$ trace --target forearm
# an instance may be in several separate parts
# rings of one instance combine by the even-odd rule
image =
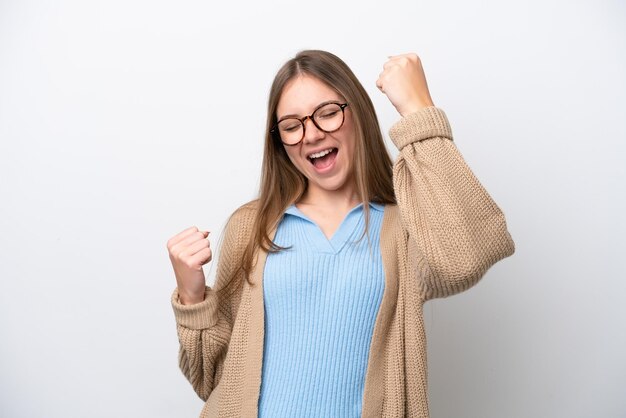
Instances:
[[[447,118],[442,110],[434,107],[427,107],[407,116],[393,126],[390,132],[391,138],[401,151],[394,167],[394,187],[404,225],[431,273],[426,277],[425,290],[427,298],[448,296],[468,288],[477,282],[494,263],[514,253],[514,244],[507,229],[503,213],[474,175],[452,141],[452,134]]]
[[[203,302],[191,305],[184,305],[180,302],[177,290],[173,293],[171,302],[175,315],[177,326],[177,332],[180,345],[179,350],[179,366],[183,374],[188,380],[200,398],[206,400],[219,380],[219,373],[226,350],[230,335],[225,335],[225,331],[229,327],[219,326],[218,322],[224,322],[224,319],[220,318],[217,293],[207,286]]]

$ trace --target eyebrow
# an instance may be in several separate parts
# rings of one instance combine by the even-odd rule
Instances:
[[[316,106],[312,113],[314,112],[321,107],[327,104],[332,103],[341,103],[341,99],[335,99],[333,100],[328,100],[321,103]],[[300,118],[300,116],[296,114],[287,114],[277,119],[277,123],[285,119],[290,118]]]

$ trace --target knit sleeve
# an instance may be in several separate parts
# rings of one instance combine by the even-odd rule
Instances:
[[[184,305],[180,303],[177,289],[173,292],[171,302],[176,320],[179,343],[179,366],[183,374],[189,381],[200,398],[206,401],[220,379],[240,299],[244,273],[239,269],[247,232],[252,224],[251,217],[244,206],[233,213],[225,227],[221,244],[214,288],[206,286],[204,301],[191,305]]]
[[[504,215],[472,172],[455,146],[447,117],[441,109],[431,106],[405,116],[390,128],[390,137],[400,152],[393,169],[394,187],[403,225],[418,259],[419,287],[424,300],[440,297],[446,297],[465,290],[476,284],[489,268],[498,261],[514,253],[514,243],[507,229]]]

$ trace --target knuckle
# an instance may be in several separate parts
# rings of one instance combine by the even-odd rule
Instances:
[[[176,260],[184,262],[186,257],[186,254],[183,248],[179,250],[175,251],[173,255]]]
[[[167,240],[167,244],[166,245],[169,251],[175,247],[178,235],[175,236],[171,237]]]

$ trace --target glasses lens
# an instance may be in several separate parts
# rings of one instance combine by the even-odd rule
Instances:
[[[302,137],[303,127],[302,129],[302,124],[299,119],[291,118],[287,118],[289,119],[284,119],[278,123],[278,128],[281,139],[284,143],[293,144],[299,142]]]
[[[342,126],[344,119],[343,112],[339,104],[331,103],[325,105],[317,110],[313,116],[315,121],[319,127],[323,130],[327,132],[332,132],[338,130]]]

